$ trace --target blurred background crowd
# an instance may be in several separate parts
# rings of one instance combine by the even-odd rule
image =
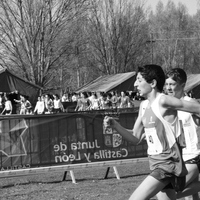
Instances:
[[[67,112],[76,112],[96,110],[103,110],[121,108],[133,108],[136,106],[136,102],[143,100],[137,92],[129,91],[116,92],[116,91],[106,93],[104,92],[97,93],[95,92],[68,93],[64,93],[62,97],[57,94],[43,94],[37,97],[37,102],[33,104],[30,100],[28,96],[20,94],[18,91],[15,91],[10,93],[0,93],[0,111],[1,115],[22,114],[20,115],[33,114],[49,114]]]

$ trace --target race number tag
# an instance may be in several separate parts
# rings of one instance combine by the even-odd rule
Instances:
[[[148,154],[151,155],[156,155],[162,153],[163,149],[162,145],[157,135],[157,132],[155,128],[154,127],[152,128],[145,128],[145,133],[148,146]]]

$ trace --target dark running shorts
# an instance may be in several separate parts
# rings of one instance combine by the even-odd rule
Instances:
[[[200,172],[200,155],[198,155],[198,156],[189,160],[185,161],[185,164],[196,164],[198,166],[199,174]]]
[[[177,192],[178,192],[182,191],[185,187],[185,186],[186,177],[184,177],[186,176],[178,177],[173,174],[168,173],[165,171],[161,169],[156,169],[150,173],[151,176],[160,181],[167,181],[168,179],[169,183],[169,184],[166,185],[163,189],[163,190],[166,189],[173,189]]]
[[[10,114],[11,110],[5,110],[5,114]]]

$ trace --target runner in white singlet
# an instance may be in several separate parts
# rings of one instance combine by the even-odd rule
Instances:
[[[179,111],[178,112],[178,116],[179,120],[181,120],[183,126],[183,130],[185,139],[185,148],[183,148],[182,153],[183,159],[186,165],[186,167],[188,171],[188,173],[186,177],[186,189],[182,192],[177,194],[177,198],[181,198],[192,194],[193,195],[192,199],[194,200],[198,200],[199,199],[198,195],[198,191],[200,191],[200,182],[198,182],[200,166],[200,150],[198,146],[198,142],[197,128],[200,124],[200,122],[199,117],[193,114],[187,112]],[[180,68],[174,68],[169,71],[166,75],[166,81],[165,85],[166,93],[179,99],[183,99],[187,101],[193,102],[197,101],[191,98],[192,97],[185,96],[184,88],[187,80],[187,76],[184,70]],[[186,197],[187,200],[191,199],[190,197]]]
[[[187,101],[163,94],[162,93],[165,82],[165,76],[164,72],[160,66],[151,64],[153,65],[147,65],[138,68],[138,72],[134,86],[135,86],[142,97],[145,97],[148,101],[141,102],[138,116],[132,130],[127,129],[123,127],[115,120],[111,117],[106,116],[104,120],[104,126],[114,128],[117,132],[123,136],[123,138],[136,145],[142,140],[146,138],[148,146],[148,155],[151,172],[136,189],[131,196],[129,200],[145,200],[155,196],[158,192],[163,191],[166,195],[162,199],[158,197],[161,200],[176,200],[176,192],[181,191],[184,187],[184,178],[187,173],[181,154],[177,140],[177,136],[181,136],[180,125],[177,115],[177,110],[185,111],[197,114],[200,114],[200,105],[197,103],[191,103]],[[143,112],[144,102],[147,102],[147,104]]]

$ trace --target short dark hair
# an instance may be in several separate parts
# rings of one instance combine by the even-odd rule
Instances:
[[[88,99],[88,95],[87,92],[82,92],[82,93],[86,99],[87,97]]]
[[[158,90],[161,92],[163,91],[163,89],[165,82],[165,74],[161,66],[153,64],[148,64],[150,65],[145,65],[141,67],[138,67],[138,69],[137,73],[141,73],[141,74],[145,80],[149,83],[150,83],[154,80],[158,81],[157,82],[157,86],[156,84]]]
[[[183,69],[179,68],[174,68],[170,70],[166,73],[166,79],[169,78],[170,78],[179,83],[182,84],[187,82],[187,75],[185,71]]]

